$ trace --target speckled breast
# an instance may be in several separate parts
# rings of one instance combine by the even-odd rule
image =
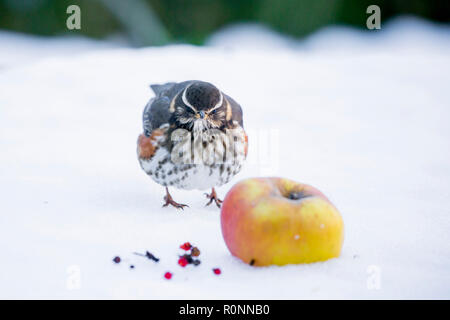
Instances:
[[[191,143],[186,144],[187,139],[182,140],[169,137],[173,142],[169,150],[166,139],[170,139],[166,135],[158,133],[149,137],[139,138],[138,143],[138,159],[143,170],[157,183],[164,186],[190,190],[195,189],[203,190],[223,185],[241,170],[247,154],[247,137],[243,128],[237,128],[231,135],[223,133],[223,136],[212,136],[190,139]],[[191,150],[191,153],[186,154],[186,150]]]

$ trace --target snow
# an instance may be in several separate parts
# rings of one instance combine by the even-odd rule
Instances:
[[[102,41],[94,40],[79,36],[73,35],[52,37],[38,36],[34,36],[15,32],[0,30],[0,70],[18,64],[26,64],[33,63],[42,59],[42,58],[59,57],[63,56],[67,57],[95,50],[102,50],[127,46],[127,42],[118,35],[112,37],[108,40]]]
[[[450,117],[450,28],[404,17],[383,26],[381,31],[358,31],[341,27],[328,27],[303,41],[286,38],[260,26],[242,25],[220,31],[209,40],[207,48],[182,45],[143,49],[105,48],[103,42],[78,52],[79,42],[44,41],[35,47],[34,60],[0,56],[0,64],[9,66],[0,70],[0,188],[2,196],[0,203],[0,298],[42,298],[249,299],[354,298],[375,299],[450,298],[450,128],[448,124]],[[148,84],[199,78],[212,82],[242,104],[249,141],[249,158],[241,173],[217,192],[223,196],[235,182],[247,177],[266,175],[282,176],[314,185],[326,194],[342,213],[345,224],[345,241],[341,257],[320,263],[258,268],[248,266],[230,255],[222,239],[218,208],[204,206],[207,200],[201,192],[172,190],[173,199],[191,206],[183,211],[161,207],[164,190],[143,173],[136,158],[136,139],[141,130],[141,113],[151,94]],[[201,249],[201,266],[177,266],[178,246],[188,240]],[[156,263],[132,254],[146,249],[162,260]],[[70,54],[52,54],[53,46],[63,46]],[[163,277],[167,270],[174,274],[170,281]],[[123,259],[119,265],[111,261],[117,255]],[[221,268],[222,275],[212,274],[215,267]],[[0,37],[0,47],[10,40]]]

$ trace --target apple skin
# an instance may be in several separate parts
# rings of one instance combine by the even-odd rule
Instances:
[[[283,178],[250,178],[242,181],[233,186],[224,199],[221,210],[221,223],[222,233],[226,244],[232,255],[236,256],[246,263],[257,266],[297,264],[321,261],[340,256],[344,235],[344,227],[343,220],[340,214],[327,197],[314,187]],[[288,199],[289,196],[300,199]]]

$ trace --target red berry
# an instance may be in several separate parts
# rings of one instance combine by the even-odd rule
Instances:
[[[188,242],[185,243],[180,246],[180,248],[187,251],[191,249],[192,247],[192,245]]]
[[[118,263],[122,262],[121,261],[121,258],[119,256],[115,256],[117,257],[114,257],[113,262]]]
[[[164,275],[165,278],[169,280],[170,279],[172,278],[172,273],[168,272],[167,271]]]
[[[214,268],[213,270],[214,274],[219,275],[221,274],[221,270],[218,268]]]
[[[181,267],[185,267],[188,263],[188,261],[185,257],[181,257],[180,259],[179,257],[178,263]]]

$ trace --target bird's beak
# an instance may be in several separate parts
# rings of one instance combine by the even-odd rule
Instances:
[[[207,116],[206,115],[203,111],[201,111],[196,114],[196,118],[199,119],[199,118],[203,119]]]

